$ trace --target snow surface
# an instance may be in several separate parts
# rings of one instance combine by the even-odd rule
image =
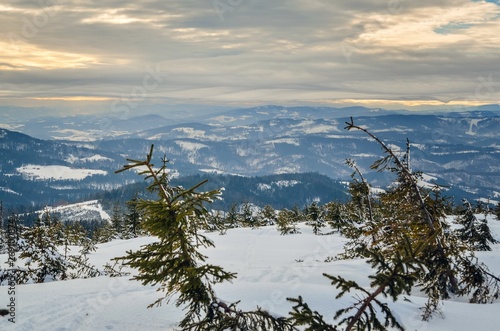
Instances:
[[[300,181],[294,180],[282,180],[271,183],[281,188],[284,187],[292,187],[296,185],[301,183]]]
[[[392,127],[390,128],[384,129],[372,130],[373,133],[392,132],[400,132],[405,133],[414,131],[415,130],[405,127]]]
[[[204,148],[208,148],[208,146],[200,143],[185,141],[178,140],[174,142],[182,148],[182,149],[190,151],[197,151],[200,149]]]
[[[76,220],[81,219],[86,219],[83,216],[90,214],[98,214],[102,220],[110,220],[111,218],[109,214],[104,210],[99,200],[91,200],[83,202],[80,203],[70,204],[62,206],[52,207],[48,206],[43,210],[36,211],[37,214],[42,214],[47,212],[51,213],[55,213],[65,215],[66,219],[70,217]]]
[[[81,162],[88,162],[107,161],[113,161],[113,160],[107,157],[101,156],[103,155],[96,154],[92,156],[83,158],[79,158],[71,154],[69,154],[65,161],[71,163],[71,164]]]
[[[329,132],[341,132],[337,126],[335,125],[319,124],[312,120],[305,120],[297,124],[292,126],[294,132],[302,132],[306,134],[328,133]],[[339,124],[335,121],[331,121],[332,124]]]
[[[288,144],[296,146],[300,146],[300,144],[299,139],[295,138],[279,138],[281,139],[276,139],[268,141],[267,143],[270,144]]]
[[[12,194],[20,196],[21,194],[10,189],[5,187],[0,187],[0,191],[1,191]]]
[[[72,141],[76,141],[80,142],[85,141],[89,142],[97,140],[101,133],[97,130],[87,130],[67,129],[61,129],[54,132],[59,134],[58,136],[54,136],[54,139],[58,139]]]
[[[273,190],[273,187],[281,188],[286,187],[292,187],[301,183],[300,181],[294,180],[281,180],[279,181],[275,181],[270,184],[261,183],[257,184],[257,187],[260,191]]]
[[[436,185],[432,183],[438,179],[438,178],[434,176],[426,174],[422,174],[422,179],[418,181],[417,185],[424,188],[431,189],[435,187]]]
[[[25,165],[16,169],[20,173],[25,177],[35,180],[45,180],[49,179],[62,180],[81,180],[87,177],[95,175],[105,175],[108,173],[106,171],[93,169],[84,169],[72,168],[65,166],[49,165],[45,166],[41,165],[33,165]]]
[[[471,135],[476,135],[476,132],[474,132],[474,128],[478,129],[478,126],[481,121],[483,121],[483,119],[469,119],[470,123],[469,124],[469,128],[467,132],[465,132],[466,134]]]
[[[225,270],[238,273],[238,278],[231,283],[218,284],[215,289],[220,298],[229,302],[241,300],[240,309],[254,309],[257,305],[276,314],[287,315],[292,306],[285,298],[302,295],[311,308],[323,314],[327,321],[331,321],[336,310],[347,306],[353,302],[356,293],[351,293],[340,299],[335,299],[337,291],[321,273],[339,275],[356,281],[363,286],[369,287],[368,275],[373,274],[369,265],[362,260],[343,260],[327,262],[327,258],[342,252],[345,239],[337,235],[321,236],[313,235],[310,227],[300,225],[301,234],[283,236],[272,226],[253,230],[246,228],[228,230],[226,235],[207,234],[215,243],[216,247],[204,251],[209,257],[208,262],[223,266]],[[154,287],[144,286],[128,277],[100,278],[72,280],[41,284],[20,285],[16,287],[16,323],[12,324],[4,317],[0,317],[0,330],[80,331],[109,330],[131,331],[136,330],[174,330],[177,322],[183,317],[181,308],[177,308],[174,301],[157,308],[146,309],[146,306],[162,296]],[[411,295],[394,302],[387,298],[379,298],[389,303],[391,309],[408,331],[442,331],[497,330],[500,323],[500,302],[483,305],[468,304],[462,297],[446,301],[441,308],[442,315],[436,315],[429,323],[420,320],[421,309],[427,299],[416,290]],[[111,258],[124,255],[126,250],[134,250],[155,239],[143,237],[131,240],[116,240],[99,246],[97,251],[89,255],[91,262],[98,266],[105,264]],[[476,255],[485,262],[496,275],[500,275],[500,245],[495,245],[492,252],[481,252]],[[491,218],[489,224],[496,238],[500,240],[500,222]],[[8,303],[7,287],[0,287],[0,308]],[[4,264],[8,256],[0,254],[0,264]]]

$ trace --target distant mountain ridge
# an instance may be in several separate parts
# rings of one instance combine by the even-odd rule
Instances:
[[[91,146],[78,143],[73,144],[56,141],[50,141],[33,138],[27,135],[0,128],[0,199],[6,203],[19,205],[39,203],[52,204],[68,201],[75,201],[99,189],[110,189],[121,186],[128,180],[125,175],[120,176],[113,173],[124,160],[121,156],[101,150],[96,150]]]
[[[362,132],[348,132],[343,128],[353,112],[355,122],[367,128],[394,149],[404,150],[406,139],[411,141],[411,157],[413,169],[425,172],[447,187],[450,195],[465,195],[470,198],[488,198],[500,200],[500,108],[491,107],[472,111],[441,114],[410,114],[390,113],[362,107],[350,109],[269,106],[222,112],[201,117],[197,121],[173,122],[157,115],[147,115],[114,123],[112,136],[103,135],[98,139],[81,141],[67,140],[42,140],[5,129],[0,130],[0,200],[32,203],[37,196],[53,202],[70,198],[74,201],[90,194],[118,188],[142,179],[132,173],[115,175],[114,171],[122,167],[126,158],[143,158],[153,143],[158,158],[165,154],[170,161],[170,166],[182,177],[199,174],[221,174],[254,177],[278,174],[313,173],[344,181],[349,180],[352,170],[345,165],[346,158],[354,159],[373,185],[385,186],[392,178],[386,174],[375,173],[368,168],[382,153],[378,145]],[[84,125],[75,116],[73,126]],[[64,176],[51,174],[50,171],[64,172]],[[57,125],[57,119],[49,125]],[[68,122],[68,118],[58,119]],[[91,121],[85,116],[84,121]]]
[[[163,106],[147,107],[152,113],[133,116],[141,112],[114,112],[95,115],[73,115],[57,116],[60,111],[48,108],[0,107],[0,127],[15,130],[42,139],[51,139],[77,141],[90,141],[122,137],[132,133],[154,129],[179,124],[196,123],[219,126],[224,125],[246,125],[261,121],[276,119],[296,119],[300,120],[333,119],[364,116],[368,117],[390,115],[437,115],[449,117],[477,116],[500,116],[500,105],[493,104],[473,108],[467,107],[455,112],[443,111],[432,114],[428,111],[389,110],[378,108],[371,108],[360,106],[343,107],[339,108],[333,107],[289,106],[270,105],[219,111],[200,111],[196,113],[174,110],[169,110]]]

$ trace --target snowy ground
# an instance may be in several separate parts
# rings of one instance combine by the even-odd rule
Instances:
[[[16,170],[24,176],[22,177],[32,180],[45,180],[49,179],[60,180],[82,180],[89,176],[98,175],[105,175],[108,173],[104,170],[88,169],[83,169],[71,168],[66,166],[48,165],[25,165],[16,169]]]
[[[291,309],[291,304],[285,298],[302,295],[312,308],[331,320],[335,311],[353,301],[352,296],[346,296],[339,300],[335,300],[336,291],[321,274],[325,272],[355,280],[361,284],[368,285],[367,277],[371,272],[369,265],[360,260],[324,262],[342,251],[344,239],[336,235],[326,236],[314,236],[309,228],[301,226],[302,234],[281,236],[273,226],[254,230],[245,228],[230,230],[223,236],[213,233],[209,234],[217,246],[207,251],[211,263],[222,265],[226,270],[238,273],[238,278],[232,283],[218,285],[216,289],[219,296],[226,301],[241,301],[240,308],[253,309],[258,306],[278,314],[287,314]],[[16,324],[9,323],[6,317],[0,317],[0,330],[45,330],[49,331],[78,330],[174,330],[183,312],[172,303],[156,308],[146,309],[147,305],[163,295],[151,287],[145,287],[127,277],[112,278],[102,277],[86,280],[73,280],[42,284],[16,286]],[[442,316],[436,316],[429,323],[420,321],[420,309],[427,300],[417,292],[406,299],[389,305],[408,331],[498,330],[500,323],[500,302],[484,305],[471,305],[462,298],[446,301],[441,308]],[[152,240],[150,237],[125,241],[120,240],[100,245],[98,251],[89,255],[95,265],[103,265],[113,257],[123,255],[127,249],[135,249]],[[495,245],[493,251],[477,254],[496,275],[500,275],[500,245]],[[500,240],[500,221],[491,219],[489,225],[496,238]],[[6,307],[9,299],[6,286],[0,289],[0,308]],[[7,259],[7,255],[0,255],[0,264]]]

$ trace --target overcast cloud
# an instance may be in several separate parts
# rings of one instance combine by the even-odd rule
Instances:
[[[213,0],[204,1],[138,0],[132,3],[115,0],[41,0],[37,1],[7,0],[0,8],[0,104],[29,105],[57,100],[66,100],[76,103],[80,100],[107,102],[115,106],[128,100],[129,104],[145,99],[157,103],[177,101],[228,104],[315,102],[334,105],[349,102],[369,103],[373,100],[390,103],[396,100],[409,100],[413,103],[431,103],[437,100],[468,104],[500,103],[500,1],[434,0],[329,1],[323,0]]]

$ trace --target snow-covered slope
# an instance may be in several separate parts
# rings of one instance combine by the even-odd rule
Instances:
[[[49,179],[60,180],[81,180],[87,177],[95,175],[105,175],[108,173],[102,170],[88,169],[76,169],[65,166],[61,166],[51,165],[47,166],[39,165],[26,165],[15,169],[25,178],[36,180],[45,180]]]
[[[321,273],[344,276],[366,286],[370,286],[367,276],[373,272],[363,260],[327,261],[342,250],[344,239],[338,235],[322,236],[313,235],[310,228],[301,225],[302,234],[281,236],[273,226],[254,230],[245,228],[229,230],[226,235],[207,234],[214,240],[216,247],[205,251],[209,258],[209,262],[223,266],[226,270],[238,273],[238,278],[232,283],[218,285],[215,289],[221,298],[228,301],[241,300],[241,308],[254,309],[257,305],[276,314],[286,315],[291,309],[291,304],[285,298],[302,295],[312,309],[318,311],[331,321],[336,310],[350,304],[354,299],[349,295],[339,300],[334,299],[337,292]],[[101,277],[92,279],[63,281],[52,283],[16,286],[16,323],[12,324],[4,317],[0,317],[0,330],[38,330],[43,331],[148,330],[174,330],[183,313],[173,302],[158,308],[146,309],[147,305],[161,296],[153,287],[143,286],[127,277],[108,278]],[[436,316],[429,322],[421,322],[420,309],[427,300],[416,290],[412,295],[389,305],[408,331],[442,331],[497,330],[500,323],[500,302],[483,305],[468,304],[464,298],[456,298],[446,301],[441,308],[442,316]],[[127,241],[119,240],[100,245],[98,250],[90,255],[91,262],[101,266],[115,256],[122,256],[126,250],[135,249],[153,240],[152,238],[139,238]],[[500,245],[496,244],[492,251],[477,254],[496,275],[500,275]],[[500,221],[491,218],[489,224],[496,238],[500,240]],[[0,287],[0,309],[8,303],[7,287]],[[0,255],[0,264],[6,260],[6,255]]]
[[[65,205],[56,207],[46,207],[42,210],[35,211],[34,213],[40,215],[48,212],[52,217],[56,217],[60,222],[70,221],[93,220],[109,220],[110,216],[107,212],[103,210],[102,204],[97,200],[91,200],[83,202],[72,204]]]

